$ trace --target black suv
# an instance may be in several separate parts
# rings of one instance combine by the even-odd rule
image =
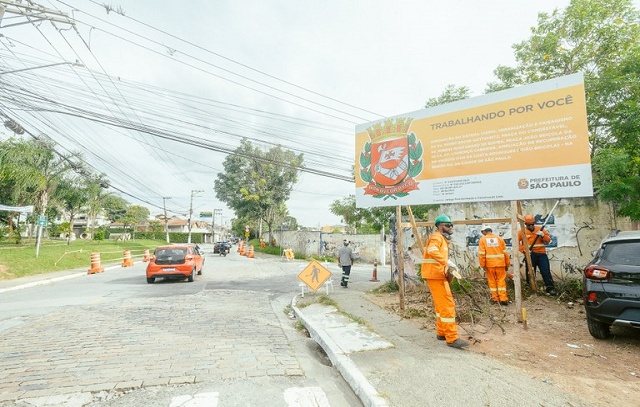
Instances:
[[[640,231],[632,231],[622,232],[616,231],[603,240],[598,250],[594,252],[594,259],[584,268],[583,279],[584,302],[589,332],[592,336],[599,339],[605,339],[609,337],[611,324],[636,328],[640,328]]]

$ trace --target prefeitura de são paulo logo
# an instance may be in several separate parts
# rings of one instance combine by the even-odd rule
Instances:
[[[421,143],[414,133],[406,134],[413,119],[400,117],[395,119],[389,119],[382,123],[378,123],[367,129],[370,141],[365,143],[359,159],[361,178],[369,184],[365,187],[364,193],[373,197],[385,199],[391,198],[395,199],[409,195],[410,191],[418,189],[418,183],[414,179],[423,169],[422,157],[423,149]]]

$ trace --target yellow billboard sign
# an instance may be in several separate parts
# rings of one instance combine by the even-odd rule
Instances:
[[[593,196],[583,77],[581,73],[567,76],[460,101],[356,126],[356,204],[361,207],[529,199]]]

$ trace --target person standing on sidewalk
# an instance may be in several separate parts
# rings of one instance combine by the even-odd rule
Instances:
[[[502,305],[508,305],[508,297],[506,287],[506,279],[507,271],[510,265],[510,257],[503,238],[493,233],[490,225],[483,225],[481,231],[483,235],[479,240],[478,251],[478,258],[480,266],[484,271],[486,276],[491,295],[491,300],[495,303],[499,303]]]
[[[556,295],[555,286],[550,269],[550,263],[546,251],[546,244],[550,242],[551,238],[548,232],[539,226],[535,226],[535,218],[529,214],[524,217],[525,228],[524,233],[526,236],[526,244],[530,249],[531,261],[535,278],[535,271],[537,267],[540,271],[545,285],[547,295]],[[525,241],[523,238],[523,231],[519,229],[518,234],[519,253],[524,253],[524,247]],[[529,285],[529,273],[527,268],[526,277],[526,281]]]
[[[436,231],[430,235],[425,247],[424,256],[425,260],[421,267],[421,276],[425,279],[431,293],[434,308],[436,315],[436,336],[438,340],[446,340],[447,345],[459,349],[469,346],[469,342],[459,338],[456,322],[455,304],[449,283],[452,279],[452,275],[448,270],[449,266],[457,270],[457,267],[449,258],[449,241],[453,232],[453,225],[450,218],[446,215],[438,215],[435,220]]]
[[[349,241],[345,239],[343,242],[343,246],[338,250],[339,265],[342,269],[341,287],[347,288],[350,276],[351,267],[353,263],[354,257],[352,250],[348,247]]]

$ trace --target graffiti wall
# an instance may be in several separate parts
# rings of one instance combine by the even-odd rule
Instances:
[[[614,217],[612,209],[608,205],[589,198],[562,199],[545,226],[553,239],[547,246],[552,269],[555,275],[577,274],[592,257],[592,251],[596,249],[602,239],[614,230],[636,230],[640,228],[638,223],[632,223],[627,219]],[[315,231],[287,231],[275,233],[276,240],[284,247],[291,248],[297,253],[303,253],[308,256],[312,255],[337,257],[337,251],[345,238],[350,241],[350,245],[357,257],[357,262],[368,263],[385,260],[385,264],[389,264],[390,254],[390,239],[385,240],[379,235],[349,235],[326,233]],[[511,207],[509,202],[487,202],[483,203],[442,205],[439,209],[428,215],[433,220],[440,212],[450,216],[456,225],[452,239],[451,256],[458,265],[469,271],[478,270],[477,249],[481,225],[467,225],[459,223],[468,220],[475,220],[479,222],[483,219],[511,217]],[[405,270],[408,275],[416,274],[415,260],[422,257],[422,248],[418,247],[412,228],[403,228],[403,239]],[[538,225],[544,223],[545,218],[557,200],[538,200],[536,201],[522,201],[523,212],[534,216]],[[495,233],[503,237],[511,251],[511,245],[517,236],[517,232],[512,232],[510,223],[496,223],[491,225]],[[433,232],[433,227],[421,227],[418,231],[425,242],[428,235]]]

